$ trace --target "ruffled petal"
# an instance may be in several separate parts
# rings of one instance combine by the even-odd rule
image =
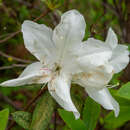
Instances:
[[[111,57],[112,55],[112,51],[108,48],[106,47],[102,41],[94,39],[95,38],[89,38],[89,39],[80,45],[81,46],[77,48],[77,52],[75,48],[75,55],[77,55],[77,61],[80,66],[85,68],[89,70],[92,68],[102,66],[108,63],[108,61]]]
[[[52,62],[55,56],[55,46],[52,40],[52,30],[46,26],[42,24],[38,24],[34,22],[27,20],[22,24],[22,29],[23,35],[25,46],[34,56],[43,63],[46,63],[46,65],[49,61],[49,63]]]
[[[70,76],[65,75],[61,74],[63,75],[59,75],[55,76],[53,80],[52,81],[48,83],[48,88],[50,93],[53,97],[61,106],[62,107],[66,110],[68,111],[72,111],[74,114],[76,119],[77,119],[81,116],[80,115],[73,103],[71,99],[70,92],[70,82],[71,84]]]
[[[118,41],[117,37],[115,33],[112,29],[113,28],[109,28],[106,40],[105,42],[107,42],[104,44],[108,45],[111,49],[113,49],[117,46],[118,42]]]
[[[0,86],[7,87],[11,87],[9,86],[14,87],[24,85],[37,83],[38,84],[45,83],[49,81],[51,77],[50,74],[51,72],[48,70],[44,69],[43,65],[39,62],[35,62],[28,66],[26,68],[18,78],[6,81],[0,84]]]
[[[113,54],[112,57],[110,61],[110,63],[114,68],[114,72],[117,73],[124,69],[128,64],[129,62],[129,56],[128,47],[124,45],[119,45],[113,50]]]
[[[104,68],[102,67],[99,67],[95,68],[93,70],[89,70],[85,72],[86,71],[73,75],[73,82],[74,82],[80,85],[85,88],[89,86],[90,87],[98,89],[102,89],[103,88],[108,84],[111,79],[113,74],[111,73],[106,72]]]
[[[107,88],[104,88],[100,90],[94,89],[95,88],[86,87],[85,89],[89,96],[98,103],[102,105],[105,109],[112,110],[114,110],[116,118],[118,116],[119,112],[119,105],[117,101],[113,98]]]

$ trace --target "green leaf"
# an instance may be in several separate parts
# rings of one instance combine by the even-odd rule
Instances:
[[[86,99],[86,100],[83,112],[83,120],[87,127],[87,129],[85,130],[94,130],[96,126],[98,119],[100,115],[100,105],[98,104],[89,97]]]
[[[104,127],[108,129],[112,129],[117,128],[121,126],[126,122],[130,120],[130,106],[123,106],[121,107],[120,108],[120,112],[118,117],[116,117],[114,116],[114,112],[110,112],[105,118],[104,120],[105,124]]]
[[[7,125],[9,113],[9,109],[7,109],[9,108],[5,109],[1,111],[0,112],[0,130],[5,130]]]
[[[54,111],[55,106],[55,102],[51,96],[48,92],[44,93],[43,95],[38,102],[34,111],[33,114],[31,126],[29,130],[45,130],[47,127],[51,119],[52,115]]]
[[[81,112],[83,106],[83,102],[82,98],[78,95],[77,95],[74,93],[71,94],[72,100],[74,103],[79,112]]]
[[[124,98],[130,99],[130,82],[127,83],[120,88],[117,93],[118,95]]]
[[[58,109],[58,111],[60,115],[65,122],[68,126],[69,127],[73,130],[86,130],[86,127],[84,123],[81,119],[76,120],[73,113],[71,112],[66,111],[62,109]]]
[[[32,116],[31,115],[30,113],[22,111],[17,111],[13,113],[12,114],[13,118],[16,122],[18,124],[25,129],[29,129],[31,121]]]

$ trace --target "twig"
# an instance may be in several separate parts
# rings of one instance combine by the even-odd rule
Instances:
[[[1,43],[5,42],[13,37],[21,32],[21,30],[19,30],[17,31],[12,33],[4,39],[2,40],[0,40],[0,44]]]
[[[39,98],[47,89],[47,87],[44,87],[44,88],[40,90],[36,96],[31,100],[30,101],[26,106],[24,109],[25,110],[26,110]]]
[[[29,60],[25,60],[12,56],[7,54],[1,51],[0,50],[0,55],[7,58],[11,58],[16,61],[26,63],[31,63],[33,62]]]
[[[120,14],[120,11],[116,0],[113,1],[116,11]]]
[[[0,43],[3,43],[15,36],[21,32],[21,30],[19,30],[17,31],[12,33],[4,39],[2,40],[0,40]],[[48,13],[52,11],[48,8],[46,8],[48,9],[44,12],[38,17],[33,20],[35,23],[37,21],[48,14]]]
[[[48,14],[48,13],[52,11],[48,8],[47,8],[45,12],[44,12],[38,17],[33,20],[35,23],[37,21]]]
[[[13,101],[6,96],[4,95],[0,92],[0,98],[4,100],[6,102],[12,106],[17,110],[22,110],[22,109],[13,103]]]
[[[31,105],[44,93],[47,89],[47,87],[45,87],[39,91],[37,95],[33,98],[32,97],[32,101],[31,99],[30,101],[25,107],[23,110],[25,111],[26,110],[29,108],[30,108]],[[11,128],[15,125],[15,121],[12,121],[10,125],[7,130],[11,130]]]
[[[13,64],[9,66],[6,66],[0,67],[0,70],[11,69],[11,68],[22,67],[22,68],[27,66],[27,64]]]
[[[112,14],[115,14],[118,18],[119,16],[114,7],[107,2],[106,4],[103,0],[102,3],[107,9],[108,9],[114,13]]]

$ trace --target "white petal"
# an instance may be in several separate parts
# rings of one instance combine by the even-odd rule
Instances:
[[[61,22],[56,27],[54,30],[53,35],[53,41],[55,42],[57,49],[56,53],[57,53],[58,58],[57,60],[60,65],[63,69],[65,71],[74,73],[79,72],[79,70],[74,58],[71,54],[73,50],[74,46],[77,46],[77,44],[81,43],[82,40],[84,36],[85,32],[85,28],[86,26],[84,18],[78,11],[74,10],[71,10],[65,13],[61,16]]]
[[[42,62],[47,63],[52,60],[52,56],[54,60],[54,54],[55,46],[51,39],[52,39],[52,30],[46,26],[42,24],[38,24],[34,22],[27,20],[22,24],[22,29],[23,35],[25,46],[35,57],[36,55],[36,58]]]
[[[68,52],[64,58],[63,62],[61,63],[62,69],[62,71],[68,73],[69,74],[73,74],[81,72],[81,70],[79,64],[78,64],[75,56],[71,54],[73,53],[69,52]]]
[[[70,77],[69,77],[65,75],[63,75],[57,76],[59,75],[55,76],[53,80],[50,82],[49,81],[48,88],[50,93],[53,97],[61,106],[62,107],[66,110],[68,111],[72,111],[74,114],[76,119],[77,119],[81,116],[80,115],[73,103],[71,99],[70,92],[70,81],[71,83]]]
[[[83,42],[79,48],[77,48],[77,52],[75,49],[75,52],[78,58],[77,59],[77,60],[80,65],[89,69],[93,67],[97,67],[103,65],[105,65],[111,57],[112,56],[112,52],[109,48],[108,49],[102,41],[94,39],[95,38],[89,38],[84,44]]]
[[[35,62],[28,66],[27,67],[18,78],[6,81],[0,84],[0,86],[7,87],[12,86],[12,87],[24,85],[29,84],[39,83],[37,84],[41,83],[45,83],[49,81],[50,79],[50,72],[43,69],[43,65],[39,62]]]
[[[90,87],[98,89],[104,88],[108,83],[111,79],[113,74],[111,73],[107,73],[103,67],[99,67],[98,69],[98,66],[95,70],[95,68],[92,70],[88,70],[86,73],[85,71],[81,73],[73,75],[73,81],[78,84],[85,88],[89,86]]]
[[[65,13],[61,16],[61,20],[58,26],[56,26],[55,30],[54,28],[53,38],[54,42],[55,42],[58,48],[64,49],[65,46],[71,46],[71,44],[75,44],[81,42],[84,36],[85,32],[86,24],[84,18],[78,11],[74,10],[71,10]]]
[[[117,36],[116,35],[112,29],[113,28],[109,28],[107,36],[106,41],[105,41],[108,46],[112,49],[113,49],[117,46],[118,42]]]
[[[19,78],[20,78],[24,77],[28,75],[37,73],[37,72],[41,70],[39,69],[43,68],[43,66],[40,62],[35,62],[27,66],[24,70],[20,75]]]
[[[99,90],[92,88],[86,87],[85,89],[89,96],[98,103],[102,105],[105,109],[112,110],[114,110],[116,118],[118,116],[119,112],[119,105],[117,101],[113,98],[107,88],[102,88],[104,89]]]
[[[110,63],[114,68],[114,72],[117,73],[124,69],[128,64],[129,62],[129,56],[128,47],[124,45],[118,45],[113,51],[113,53]]]

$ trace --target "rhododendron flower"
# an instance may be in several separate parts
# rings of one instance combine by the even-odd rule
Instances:
[[[117,117],[119,110],[119,106],[117,102],[113,99],[106,87],[106,86],[112,77],[113,73],[121,71],[128,63],[128,52],[125,46],[121,45],[117,45],[117,39],[114,33],[110,28],[106,42],[108,43],[103,44],[99,41],[94,39],[89,39],[84,42],[86,43],[82,42],[85,32],[86,24],[83,16],[76,10],[72,10],[65,13],[61,16],[61,22],[56,26],[54,30],[42,24],[38,24],[28,20],[23,22],[22,29],[25,46],[39,61],[29,65],[17,79],[6,81],[0,84],[2,86],[19,86],[27,84],[32,84],[36,83],[39,84],[48,83],[48,89],[53,98],[62,106],[65,110],[73,112],[76,118],[80,118],[80,115],[76,108],[71,99],[70,92],[71,80],[83,86],[90,96],[91,97],[105,108],[107,109],[114,110]],[[120,55],[120,59],[118,59],[118,55]]]
[[[73,78],[74,82],[84,87],[89,96],[104,107],[105,108],[109,110],[114,110],[115,112],[115,116],[118,116],[119,112],[119,106],[118,104],[113,98],[109,92],[107,88],[107,85],[111,79],[114,73],[118,73],[119,72],[125,68],[129,62],[129,56],[128,47],[124,45],[118,45],[118,40],[114,31],[110,28],[108,32],[108,34],[105,43],[103,41],[97,40],[93,38],[87,38],[89,39],[83,43],[85,44],[81,44],[77,52],[77,58],[79,55],[79,59],[78,57],[77,60],[84,72],[79,73],[74,75]]]

